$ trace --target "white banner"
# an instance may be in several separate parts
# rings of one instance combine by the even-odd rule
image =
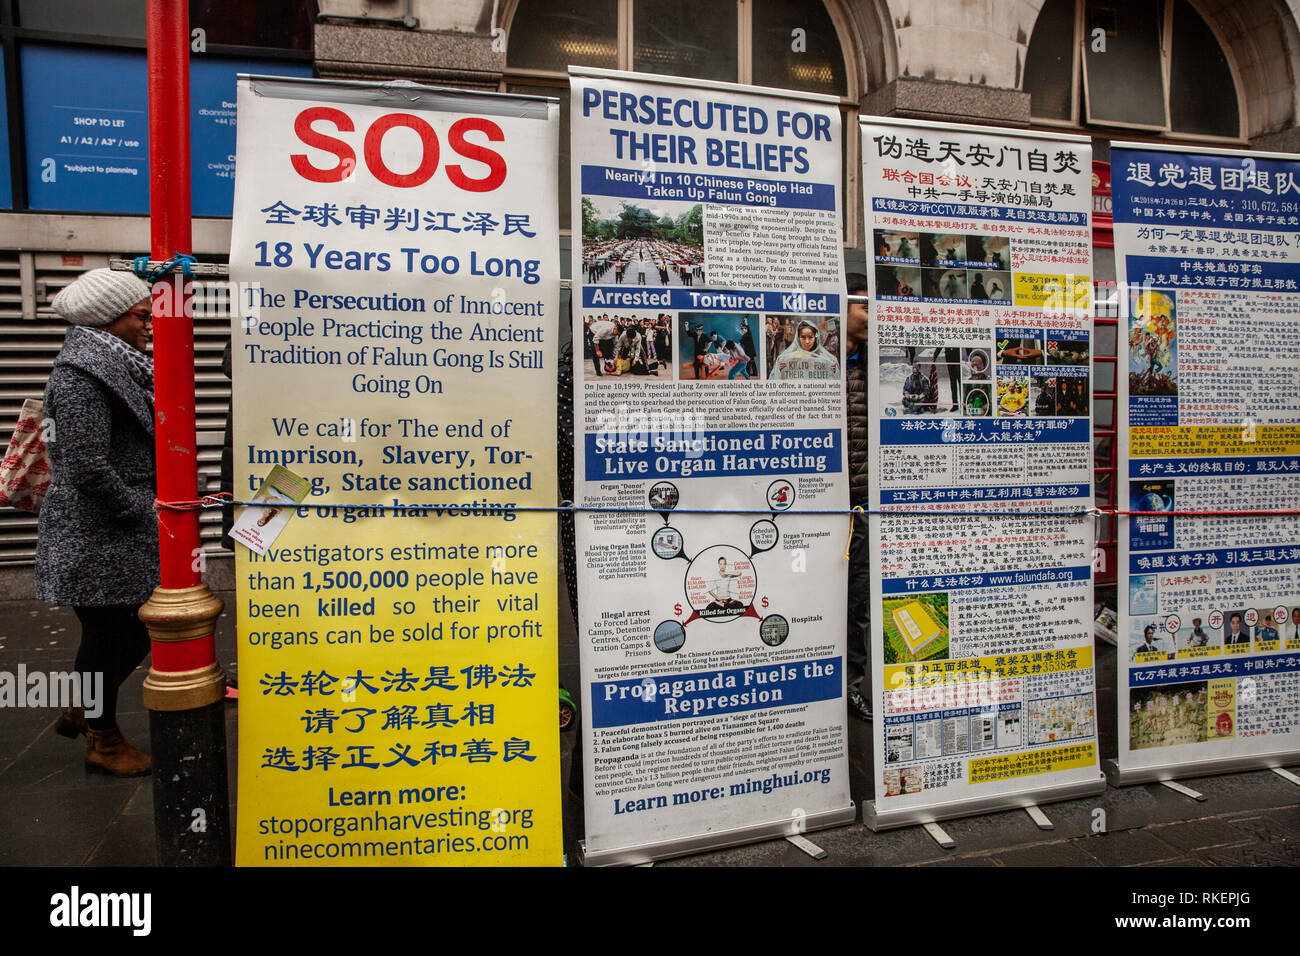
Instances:
[[[562,859],[556,714],[555,353],[559,288],[556,191],[558,102],[538,99],[364,83],[254,79],[240,79],[237,182],[232,236],[235,498],[248,501],[274,467],[276,496],[260,509],[262,555],[235,544],[241,678],[238,862],[243,865],[558,865]],[[311,489],[304,508],[285,469],[303,477]]]
[[[848,496],[845,476],[842,309],[843,294],[840,113],[833,97],[802,98],[744,87],[571,69],[576,470],[577,546],[585,768],[586,860],[625,863],[851,821],[845,736],[844,663],[847,516],[803,513],[845,510]]]
[[[1115,144],[1111,151],[1116,263],[1121,292],[1117,462],[1120,509],[1135,512],[1119,523],[1118,759],[1111,775],[1119,784],[1265,766],[1280,766],[1300,759],[1300,497],[1300,156]]]
[[[877,829],[1007,807],[1100,791],[1092,629],[1093,521],[1078,514],[1092,505],[1090,146],[1088,140],[929,123],[863,118],[863,182],[873,317],[867,364],[873,386],[870,473],[872,516],[872,655],[875,798],[866,818]]]

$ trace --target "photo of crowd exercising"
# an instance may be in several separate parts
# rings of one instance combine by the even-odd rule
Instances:
[[[672,322],[669,315],[643,316],[601,313],[584,316],[584,357],[591,363],[589,377],[632,375],[671,379]]]
[[[587,284],[665,287],[669,286],[684,287],[700,285],[704,283],[703,210],[701,204],[665,203],[647,207],[625,200],[614,200],[603,197],[582,197],[583,268]]]

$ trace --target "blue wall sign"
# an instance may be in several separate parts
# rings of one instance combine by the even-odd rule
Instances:
[[[145,52],[34,44],[22,47],[21,60],[29,207],[35,210],[146,214],[149,207],[147,73]],[[230,216],[233,198],[235,139],[235,78],[239,72],[305,77],[311,74],[309,65],[213,57],[191,60],[191,183],[194,216]],[[7,185],[7,169],[0,185]]]

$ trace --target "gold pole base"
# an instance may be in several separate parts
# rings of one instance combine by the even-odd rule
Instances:
[[[214,634],[215,623],[223,608],[223,603],[204,582],[191,587],[176,589],[156,588],[147,602],[139,609],[138,617],[147,627],[152,640],[167,643],[203,638]],[[143,701],[148,709],[158,711],[180,711],[194,709],[220,701],[225,695],[225,677],[220,665],[215,661],[192,671],[164,672],[151,667],[143,687]]]
[[[153,711],[180,711],[193,710],[216,703],[224,698],[226,687],[224,672],[219,664],[215,661],[197,670],[178,672],[161,672],[151,668],[144,682],[142,694],[145,707]]]
[[[153,640],[165,642],[192,640],[213,634],[216,621],[224,606],[220,598],[213,593],[205,582],[191,587],[175,589],[157,587],[138,613],[139,619],[146,624]]]

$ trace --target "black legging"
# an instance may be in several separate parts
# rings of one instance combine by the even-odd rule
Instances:
[[[109,730],[116,726],[116,709],[119,686],[135,669],[150,651],[150,641],[146,626],[138,619],[135,605],[73,607],[82,625],[82,637],[75,663],[76,671],[82,674],[103,674],[103,700],[100,716],[93,718],[87,717],[87,724],[94,730]]]

